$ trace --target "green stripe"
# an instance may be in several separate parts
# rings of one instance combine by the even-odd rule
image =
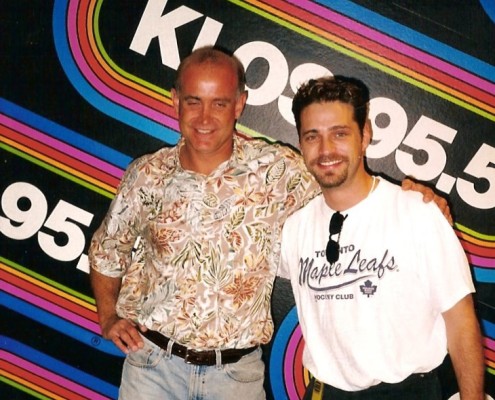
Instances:
[[[495,242],[495,236],[493,235],[488,235],[477,232],[463,225],[456,223],[455,226],[459,231],[466,233],[478,239],[484,240],[487,241]]]
[[[8,378],[1,376],[0,377],[0,382],[2,382],[34,397],[39,399],[46,400],[50,400],[51,398],[44,395],[35,391],[16,382]]]
[[[46,284],[58,289],[64,292],[82,300],[90,304],[94,305],[96,304],[94,299],[59,283],[48,278],[24,267],[1,256],[0,257],[0,261],[8,266],[21,272]]]

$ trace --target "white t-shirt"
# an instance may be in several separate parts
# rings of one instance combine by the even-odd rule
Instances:
[[[340,259],[331,266],[326,259],[325,250],[329,235],[329,222],[334,211],[326,205],[323,196],[319,196],[289,218],[284,225],[283,232],[280,276],[291,279],[299,320],[305,341],[303,364],[317,379],[343,390],[356,391],[384,382],[392,383],[399,382],[413,373],[430,371],[442,363],[447,351],[445,325],[441,313],[449,309],[474,289],[466,256],[452,228],[436,206],[431,203],[424,203],[419,193],[407,191],[382,179],[376,190],[358,204],[342,213],[346,216],[340,237]]]

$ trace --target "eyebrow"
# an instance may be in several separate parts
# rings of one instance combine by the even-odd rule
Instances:
[[[219,98],[215,98],[211,101],[218,102],[232,103],[232,99],[225,97],[217,97]],[[184,100],[194,100],[201,101],[202,99],[201,97],[193,95],[186,95],[184,98]]]
[[[344,129],[351,129],[351,127],[347,125],[335,125],[328,128],[327,129],[327,130],[334,131]],[[314,133],[320,131],[320,129],[316,128],[311,128],[301,132],[301,136],[302,135],[309,133]]]

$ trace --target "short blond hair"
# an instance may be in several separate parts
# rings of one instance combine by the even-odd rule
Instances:
[[[223,49],[212,46],[206,46],[195,50],[181,62],[178,68],[174,87],[178,93],[180,91],[183,72],[189,65],[197,65],[209,62],[215,64],[227,63],[231,65],[237,76],[238,82],[238,95],[244,92],[246,84],[245,70],[239,59],[232,54]]]

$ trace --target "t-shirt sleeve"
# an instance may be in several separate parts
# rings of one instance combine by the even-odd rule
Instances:
[[[460,300],[468,294],[475,291],[468,260],[465,252],[453,229],[435,204],[431,203],[426,204],[422,203],[419,206],[421,212],[412,214],[415,218],[414,226],[416,242],[412,244],[423,259],[422,265],[423,269],[419,272],[424,280],[432,302],[439,312],[444,312],[451,308]]]

